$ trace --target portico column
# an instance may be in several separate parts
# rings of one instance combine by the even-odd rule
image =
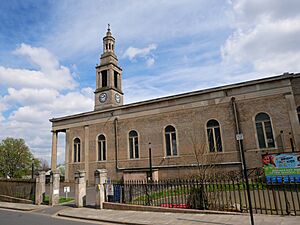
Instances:
[[[54,171],[56,169],[57,165],[57,138],[58,132],[56,131],[52,131],[52,147],[51,162],[51,170]]]
[[[65,145],[65,181],[68,182],[69,182],[69,154],[70,156],[69,148],[70,150],[69,144],[69,140],[70,130],[68,129],[66,129],[65,138],[65,142],[66,140]]]
[[[297,113],[295,101],[294,96],[290,94],[286,95],[285,96],[286,100],[288,104],[288,112],[292,133],[296,148],[298,151],[300,148],[300,128]]]

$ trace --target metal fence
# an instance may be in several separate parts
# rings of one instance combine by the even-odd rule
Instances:
[[[234,178],[212,178],[201,181],[196,179],[190,180],[176,180],[146,181],[129,181],[122,183],[111,182],[105,186],[110,188],[109,194],[106,189],[107,201],[118,202],[130,204],[150,206],[156,206],[174,208],[199,209],[205,209],[223,211],[227,211],[248,212],[249,208],[249,203],[247,197],[245,181],[241,178],[236,177]],[[280,179],[280,182],[268,183],[263,179],[259,178],[249,178],[251,197],[251,201],[254,213],[284,215],[300,215],[300,183],[296,183],[295,180]]]
[[[25,199],[34,201],[35,195],[35,180],[33,179],[28,180],[18,179],[0,179],[0,195],[4,196],[3,197],[7,196],[15,198]]]

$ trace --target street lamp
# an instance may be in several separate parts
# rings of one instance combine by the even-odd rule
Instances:
[[[32,174],[31,172],[31,178],[34,179],[34,163],[35,159],[33,157],[32,159],[32,166],[31,170]]]
[[[148,178],[151,182],[153,180],[152,171],[152,153],[151,146],[151,142],[149,142],[149,173],[150,173],[148,177]]]

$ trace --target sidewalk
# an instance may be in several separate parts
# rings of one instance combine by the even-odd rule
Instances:
[[[33,213],[40,213],[52,215],[57,215],[63,217],[67,217],[77,219],[105,222],[120,224],[141,225],[219,225],[249,225],[249,214],[233,215],[209,214],[205,214],[197,213],[199,214],[181,213],[158,212],[116,210],[83,208],[75,208],[64,205],[53,207],[42,205],[38,206],[38,205],[15,203],[0,202],[0,208],[12,209],[32,212]],[[299,221],[300,217],[296,216],[286,216],[284,217],[280,216],[255,214],[255,225],[299,225]]]
[[[162,225],[209,225],[250,225],[248,214],[238,215],[225,215],[203,214],[170,213],[154,212],[129,211],[119,210],[109,210],[105,209],[101,210],[86,208],[69,208],[59,212],[58,216],[89,220],[103,222],[107,222],[120,224],[143,225],[153,225],[157,224]],[[299,225],[299,217],[293,216],[289,216],[283,217],[279,216],[255,215],[255,225]]]
[[[41,206],[31,204],[15,203],[4,202],[0,202],[0,208],[9,209],[19,210],[24,211],[30,211],[38,209],[43,207],[47,207],[48,206],[44,206],[40,205]]]

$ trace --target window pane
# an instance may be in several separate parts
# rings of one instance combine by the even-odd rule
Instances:
[[[255,120],[256,122],[270,120],[270,117],[265,113],[260,113],[256,115]]]
[[[209,144],[209,150],[210,152],[214,152],[215,150],[213,136],[213,130],[211,129],[207,129],[208,140]]]
[[[170,134],[166,133],[168,134],[165,134],[166,146],[166,154],[167,156],[171,156],[171,152],[170,139]]]
[[[118,88],[118,74],[115,70],[114,72],[114,84],[115,88]]]
[[[265,127],[266,134],[268,147],[275,147],[275,144],[272,131],[271,122],[269,121],[264,123]]]
[[[172,133],[171,135],[172,139],[172,151],[173,155],[177,155],[177,148],[176,137],[176,133]]]
[[[129,145],[130,155],[130,159],[133,159],[134,158],[133,151],[133,139],[131,138],[129,138]]]
[[[298,106],[297,108],[298,120],[300,124],[300,106]]]
[[[218,121],[214,120],[211,120],[207,122],[207,128],[211,127],[215,127],[220,125],[219,124]]]
[[[80,143],[76,146],[78,146],[78,162],[80,162]]]
[[[216,128],[214,128],[215,134],[215,140],[216,138],[215,142],[217,143],[217,150],[218,152],[222,152],[222,144],[221,137],[220,128],[218,127]]]
[[[102,148],[101,144],[102,144],[99,140],[98,145],[98,161],[101,161],[102,160],[101,151],[102,153]]]
[[[258,123],[256,123],[257,136],[259,144],[259,148],[266,148],[265,140],[263,130],[262,123],[260,122]]]
[[[136,131],[133,130],[129,132],[129,137],[137,137],[138,135]]]
[[[102,142],[103,154],[103,160],[106,160],[106,142],[104,141]]]
[[[165,128],[165,132],[175,132],[175,128],[172,126],[170,125]]]
[[[77,162],[77,146],[78,145],[74,144],[74,162]]]
[[[138,138],[133,139],[135,140],[135,158],[139,158],[139,154],[138,143]]]

